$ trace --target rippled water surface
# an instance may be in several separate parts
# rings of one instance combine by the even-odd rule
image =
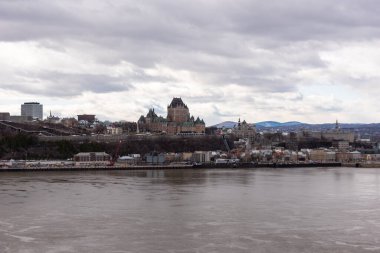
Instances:
[[[89,252],[276,252],[380,252],[380,169],[326,168],[306,168],[300,169],[231,170],[220,169],[212,170],[124,171],[102,172],[48,172],[22,173],[0,173],[0,253]]]

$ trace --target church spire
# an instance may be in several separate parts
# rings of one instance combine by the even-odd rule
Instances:
[[[339,123],[337,118],[336,120],[335,129],[338,131],[340,128]]]

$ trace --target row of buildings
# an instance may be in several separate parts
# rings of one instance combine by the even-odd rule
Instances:
[[[20,115],[12,115],[8,112],[0,112],[0,120],[5,121],[21,122],[36,121],[40,121],[44,120],[43,115],[43,105],[38,102],[25,102],[25,103],[21,105]],[[93,123],[97,120],[96,119],[95,115],[91,114],[84,114],[80,115],[77,115],[77,120],[78,122],[83,121],[90,122],[88,123]],[[50,123],[61,123],[61,119],[59,117],[52,115],[51,111],[50,110],[50,114],[45,120]]]
[[[167,117],[158,116],[153,108],[149,110],[146,116],[142,115],[136,123],[136,133],[159,133],[171,135],[204,135],[206,127],[204,120],[198,117],[191,116],[188,106],[183,102],[181,98],[173,98],[167,109]],[[42,122],[43,118],[43,105],[37,102],[27,102],[21,105],[21,115],[14,116],[7,112],[0,113],[0,120],[5,121],[9,121],[21,123],[36,121]],[[77,119],[73,118],[67,118],[61,119],[51,114],[43,121],[47,123],[61,124],[67,127],[74,127],[78,126],[86,128],[96,128],[96,125],[100,124],[97,120],[95,114],[87,114],[77,115]],[[105,133],[110,134],[120,134],[122,129],[112,126],[106,125]]]
[[[340,151],[332,149],[303,149],[299,151],[293,151],[278,148],[273,150],[253,150],[242,154],[238,157],[234,156],[224,151],[201,151],[177,153],[165,153],[153,152],[142,155],[138,154],[133,154],[121,156],[116,160],[116,165],[163,165],[194,164],[205,164],[212,163],[217,164],[249,162],[260,163],[332,163],[336,162],[345,163],[368,162],[380,162],[380,154],[374,154],[370,155],[361,153],[357,151]],[[111,155],[104,152],[88,152],[75,155],[73,160],[76,165],[109,165],[111,160]]]
[[[35,120],[42,120],[43,118],[43,105],[37,102],[27,102],[21,105],[21,115],[12,115],[11,116],[9,112],[0,112],[0,120],[9,121],[19,122],[23,122]]]

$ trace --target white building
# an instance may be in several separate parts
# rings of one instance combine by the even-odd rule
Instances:
[[[211,152],[207,151],[197,151],[195,152],[194,152],[192,157],[192,161],[196,163],[210,163],[210,156]]]
[[[115,135],[119,135],[123,133],[123,129],[120,127],[113,127],[109,126],[108,128],[107,126],[107,134]]]
[[[37,102],[27,102],[21,105],[21,116],[32,117],[33,119],[37,119],[42,120],[43,118],[43,105]]]

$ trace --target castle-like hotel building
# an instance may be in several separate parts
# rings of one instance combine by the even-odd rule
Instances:
[[[197,116],[196,120],[193,116],[190,116],[189,108],[184,103],[181,98],[174,98],[170,104],[167,108],[168,110],[166,118],[159,116],[155,113],[154,108],[150,109],[146,116],[142,115],[138,121],[138,125],[139,131],[147,132],[162,133],[166,133],[172,135],[201,135],[205,134],[205,122]]]

